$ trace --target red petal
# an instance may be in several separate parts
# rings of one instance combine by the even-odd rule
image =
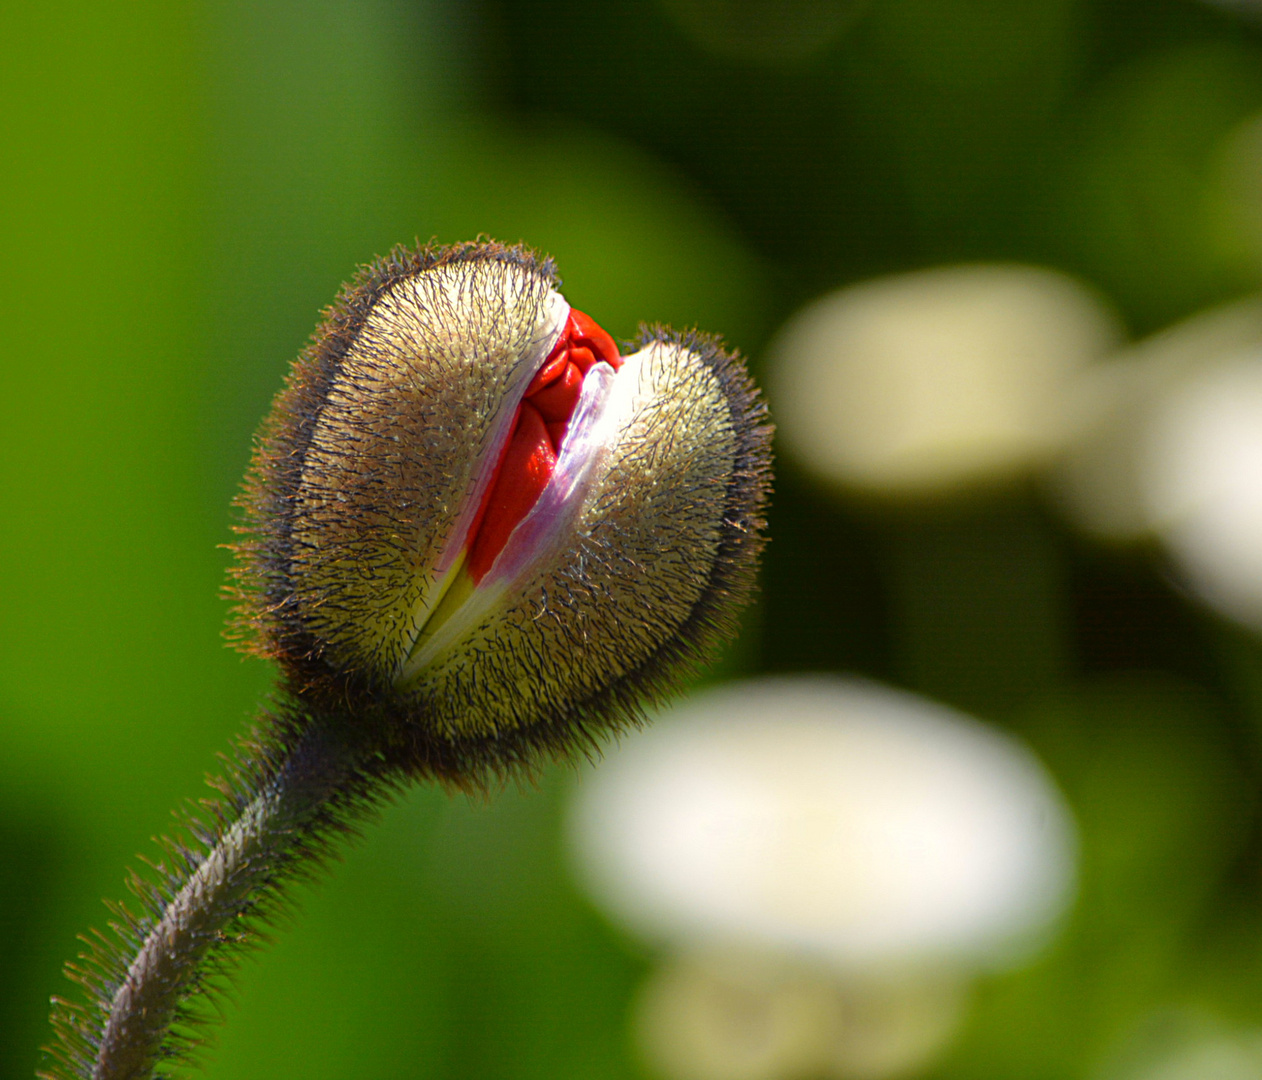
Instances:
[[[484,516],[469,553],[466,567],[473,581],[477,584],[489,569],[514,528],[532,507],[546,485],[554,467],[556,458],[548,432],[538,411],[529,403],[523,403],[518,421],[489,495]]]
[[[610,364],[616,372],[621,366],[623,362],[613,338],[590,317],[579,311],[571,309],[567,327],[567,336],[571,336],[577,343],[589,347],[598,358]]]
[[[569,343],[564,335],[558,342],[542,368],[537,372],[528,385],[524,396],[529,397],[562,375],[569,361],[567,354]]]
[[[546,422],[568,420],[578,402],[582,387],[584,371],[573,363],[569,363],[563,375],[530,397],[530,401],[540,412]]]
[[[585,314],[571,309],[565,328],[544,363],[528,385],[511,434],[496,469],[495,475],[470,529],[466,569],[475,584],[486,574],[518,523],[525,517],[549,481],[587,371],[601,359],[617,370],[623,365],[612,337]]]
[[[591,349],[575,344],[569,351],[569,357],[571,364],[577,367],[584,376],[598,360]]]
[[[568,428],[568,420],[561,420],[548,422],[545,425],[555,451],[559,454],[560,447]]]

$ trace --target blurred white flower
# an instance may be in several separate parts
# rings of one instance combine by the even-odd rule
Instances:
[[[1199,372],[1262,345],[1262,300],[1250,299],[1206,311],[1156,335],[1083,372],[1076,381],[1073,398],[1078,434],[1053,471],[1053,486],[1062,505],[1073,520],[1088,533],[1117,543],[1151,536],[1157,527],[1144,493],[1144,460],[1155,415]]]
[[[683,952],[660,966],[641,989],[635,1011],[635,1036],[644,1057],[655,1073],[684,1080],[814,1080],[827,1076],[845,1080],[877,1080],[906,1074],[935,1057],[954,1036],[966,1011],[967,989],[959,979],[937,973],[907,973],[879,978],[842,979],[826,968],[793,958],[728,949]]]
[[[1070,894],[1076,841],[1067,809],[1041,764],[1012,738],[940,705],[871,683],[823,676],[759,680],[727,686],[692,700],[624,742],[582,786],[571,823],[580,875],[608,912],[637,934],[658,942],[733,942],[802,952],[847,970],[885,970],[902,965],[1002,966],[1020,955],[1060,915]]]
[[[1114,315],[1097,296],[1071,277],[1042,268],[999,264],[944,267],[862,283],[825,296],[794,315],[771,348],[770,397],[785,445],[804,465],[827,481],[858,490],[906,496],[1011,476],[1043,462],[1064,444],[1073,426],[1066,395],[1074,374],[1115,347],[1121,333]]]
[[[1203,371],[1171,394],[1154,416],[1144,444],[1142,481],[1147,511],[1193,589],[1219,611],[1257,629],[1262,629],[1262,349],[1260,345],[1254,352]]]
[[[579,874],[605,910],[634,933],[665,948],[669,958],[645,983],[634,1014],[637,1039],[653,1071],[675,1080],[890,1080],[921,1067],[944,1051],[965,1015],[970,980],[979,969],[1011,964],[1044,938],[1070,897],[1076,844],[1068,811],[1044,769],[1015,740],[948,708],[873,683],[827,676],[800,676],[735,683],[693,699],[624,741],[585,781],[570,821]]]

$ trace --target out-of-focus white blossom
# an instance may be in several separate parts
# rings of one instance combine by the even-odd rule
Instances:
[[[971,967],[1006,964],[1055,920],[1070,894],[1075,845],[1069,814],[1049,777],[1034,757],[1011,738],[968,717],[915,696],[861,681],[820,676],[758,680],[718,689],[683,705],[655,725],[628,738],[583,785],[572,822],[580,873],[608,913],[648,940],[667,942],[738,942],[802,952],[844,969],[858,970],[941,963]]]
[[[861,283],[826,296],[793,315],[772,346],[769,379],[772,403],[784,442],[797,459],[821,478],[847,488],[896,496],[921,495],[966,484],[1005,478],[1044,462],[1064,445],[1073,428],[1066,395],[1075,374],[1114,348],[1121,334],[1114,315],[1093,292],[1064,274],[1036,267],[997,264],[944,267]]]
[[[952,1038],[965,1014],[968,991],[960,979],[938,973],[904,973],[868,978],[844,978],[827,968],[796,957],[728,949],[682,952],[659,967],[641,989],[635,1009],[634,1031],[643,1056],[655,1073],[681,1080],[874,1080],[905,1075],[935,1057]]]
[[[673,1080],[889,1080],[910,1074],[943,1053],[965,1016],[970,980],[979,969],[1009,965],[1044,937],[1071,895],[1075,842],[1069,814],[1049,777],[1032,755],[1010,737],[948,708],[873,683],[827,676],[803,676],[736,683],[699,696],[630,737],[583,783],[571,821],[579,873],[603,908],[632,932],[663,947],[668,957],[643,987],[635,1012],[636,1038],[653,1072]]]
[[[1154,416],[1199,372],[1262,346],[1262,301],[1250,299],[1201,313],[1132,347],[1108,361],[1085,370],[1077,380],[1073,396],[1077,435],[1053,473],[1054,488],[1061,503],[1076,523],[1092,535],[1122,543],[1152,534],[1156,528],[1144,491],[1145,461]]]
[[[1172,393],[1153,417],[1143,449],[1143,489],[1146,509],[1193,589],[1220,612],[1262,630],[1262,348],[1204,371]]]

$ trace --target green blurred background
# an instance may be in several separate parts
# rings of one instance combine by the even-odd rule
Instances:
[[[1020,260],[1072,271],[1112,299],[1135,337],[1262,286],[1262,273],[1212,211],[1217,148],[1235,125],[1262,108],[1262,21],[1191,0],[869,0],[865,3],[528,0],[297,0],[38,4],[0,1],[0,775],[0,1077],[30,1077],[76,933],[105,921],[100,898],[121,896],[122,869],[200,785],[268,685],[269,672],[224,648],[222,585],[234,493],[259,419],[318,316],[355,265],[413,238],[523,240],[557,257],[569,300],[623,338],[644,318],[721,332],[762,370],[769,337],[796,308],[827,290],[874,275],[959,260]],[[1262,653],[1256,637],[1209,614],[1172,584],[1162,554],[1146,546],[1112,550],[1071,532],[1035,481],[917,505],[889,505],[828,492],[786,460],[780,465],[761,600],[723,672],[855,670],[930,695],[1015,730],[1038,751],[1066,792],[1082,831],[1081,894],[1066,931],[1030,968],[986,981],[961,1040],[927,1075],[944,1078],[1088,1078],[1152,1014],[1184,1009],[1236,1028],[1262,1027]],[[388,810],[261,958],[245,966],[206,1075],[226,1078],[544,1080],[643,1076],[626,1036],[626,1005],[650,958],[601,919],[570,883],[558,825],[572,773],[558,769],[482,803],[419,789]]]

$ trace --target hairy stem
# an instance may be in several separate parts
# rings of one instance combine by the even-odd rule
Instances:
[[[221,971],[226,954],[257,937],[256,921],[275,909],[281,882],[328,853],[328,839],[385,787],[381,762],[358,745],[351,728],[337,717],[289,718],[289,730],[271,764],[240,781],[230,800],[240,811],[213,829],[200,853],[181,852],[186,872],[169,872],[147,919],[123,927],[124,937],[137,945],[130,957],[116,954],[107,958],[116,975],[102,969],[94,1010],[73,1020],[63,1016],[59,1028],[65,1046],[68,1026],[76,1029],[78,1046],[60,1055],[71,1076],[94,1080],[147,1080],[162,1060],[177,1056],[193,1040],[172,1034],[172,1027],[189,1022],[188,1002],[197,995],[214,992],[213,976]]]

